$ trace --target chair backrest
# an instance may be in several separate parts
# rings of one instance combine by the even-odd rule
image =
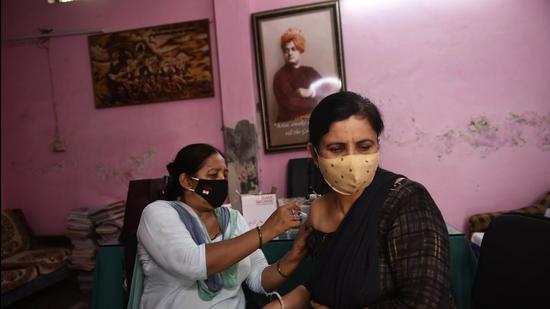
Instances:
[[[324,194],[329,191],[329,188],[321,174],[318,167],[315,164],[311,158],[299,158],[295,159],[289,159],[287,167],[287,197],[306,197],[307,194],[314,193]]]
[[[130,181],[126,203],[125,215],[123,227],[119,239],[124,247],[124,254],[126,279],[128,283],[132,282],[132,276],[137,248],[137,238],[136,234],[137,230],[143,210],[148,204],[156,200],[163,198],[163,192],[166,182],[166,177],[162,178],[135,180]]]
[[[550,308],[550,299],[548,298],[550,274],[550,218],[523,214],[506,214],[494,219],[485,233],[481,247],[477,270],[472,292],[472,304],[474,308]]]

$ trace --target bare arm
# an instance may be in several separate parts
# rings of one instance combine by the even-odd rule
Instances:
[[[207,276],[223,271],[252,253],[259,247],[259,237],[257,229],[253,229],[235,238],[205,245]],[[261,228],[262,238],[262,244],[264,244],[292,227],[298,227],[300,223],[300,218],[292,214],[293,209],[299,212],[299,207],[294,204],[289,204],[280,207],[271,215]]]
[[[297,308],[295,309],[311,308],[310,301],[310,295],[308,290],[302,285],[300,285],[282,297],[283,299],[285,309],[292,309]],[[262,308],[266,309],[280,309],[281,307],[280,302],[276,299]]]
[[[284,275],[288,277],[296,270],[307,253],[306,240],[311,231],[310,225],[302,224],[297,236],[293,243],[292,249],[276,263],[266,267],[262,273],[262,285],[265,291],[272,291],[287,280],[287,278],[283,276]],[[283,274],[282,276],[277,269],[278,267]]]

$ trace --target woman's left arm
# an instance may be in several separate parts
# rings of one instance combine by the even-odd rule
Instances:
[[[418,185],[398,202],[396,213],[391,219],[391,224],[384,245],[389,263],[389,270],[384,274],[391,277],[395,289],[394,298],[369,306],[369,308],[446,308],[453,306],[450,297],[449,250],[449,240],[446,226],[440,212],[432,198],[424,187]]]
[[[290,251],[275,263],[264,269],[262,273],[262,286],[267,291],[273,290],[286,281],[291,274],[296,270],[307,253],[306,240],[312,229],[306,224],[302,224]]]
[[[258,250],[251,255],[251,275],[247,282],[250,288],[255,292],[262,292],[261,289],[268,292],[273,290],[286,281],[289,276],[296,270],[307,253],[306,244],[306,239],[312,229],[303,224],[302,224],[290,251],[275,263],[266,267],[267,263],[263,254]]]

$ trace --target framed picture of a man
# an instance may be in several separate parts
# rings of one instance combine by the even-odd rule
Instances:
[[[339,8],[337,0],[320,3],[256,13],[252,15],[252,20],[255,43],[257,76],[261,110],[264,141],[265,148],[267,152],[300,148],[306,145],[308,138],[309,115],[318,102],[327,95],[345,89],[345,79]]]

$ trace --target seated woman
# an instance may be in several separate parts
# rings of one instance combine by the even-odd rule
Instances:
[[[367,99],[351,92],[340,92],[324,98],[312,112],[309,122],[310,142],[307,147],[331,190],[312,204],[308,223],[314,228],[307,240],[309,250],[314,259],[314,270],[309,282],[295,289],[283,297],[282,303],[275,301],[265,307],[278,308],[284,303],[285,308],[416,308],[454,308],[450,287],[449,262],[449,242],[446,226],[439,210],[428,192],[421,184],[378,167],[379,157],[379,137],[383,129],[383,122],[376,106]]]
[[[226,161],[219,150],[207,144],[192,144],[181,149],[173,162],[167,165],[170,177],[166,190],[167,200],[159,200],[150,204],[144,209],[137,232],[138,242],[138,256],[144,272],[144,289],[140,304],[142,308],[245,308],[245,299],[241,285],[245,280],[252,291],[259,293],[272,290],[284,282],[285,278],[296,269],[306,252],[306,230],[301,229],[291,251],[274,265],[269,266],[260,248],[265,243],[289,229],[300,225],[299,208],[295,203],[279,207],[261,227],[251,230],[239,211],[225,207],[220,207],[227,197],[228,189]]]

